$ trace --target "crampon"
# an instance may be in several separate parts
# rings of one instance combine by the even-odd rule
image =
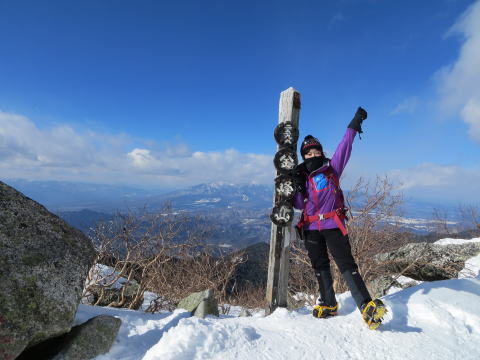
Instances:
[[[312,315],[317,318],[326,318],[331,317],[337,315],[338,305],[337,303],[335,306],[329,306],[322,304],[314,305]]]
[[[385,306],[383,302],[379,299],[375,299],[365,304],[362,308],[362,317],[369,329],[374,330],[378,328],[381,324],[384,315],[387,311]]]

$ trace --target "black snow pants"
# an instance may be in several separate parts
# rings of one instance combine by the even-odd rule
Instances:
[[[333,281],[330,269],[330,261],[327,250],[329,250],[341,273],[346,282],[359,309],[361,309],[362,305],[372,300],[361,276],[358,271],[358,267],[352,255],[348,234],[344,236],[338,228],[334,229],[312,230],[305,230],[305,246],[317,279],[319,284],[320,296],[323,303],[330,306],[334,306],[336,302],[335,294],[333,288]]]

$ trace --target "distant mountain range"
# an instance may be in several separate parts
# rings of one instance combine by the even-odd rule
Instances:
[[[156,207],[162,205],[167,201],[172,202],[174,208],[185,210],[200,211],[215,209],[233,209],[264,210],[270,208],[273,202],[273,186],[259,185],[238,185],[222,182],[201,184],[165,194],[148,198],[150,207]]]
[[[5,180],[4,182],[25,194],[27,196],[40,203],[53,212],[62,211],[73,211],[87,209],[109,212],[123,208],[131,201],[140,198],[147,198],[158,193],[142,189],[125,186],[94,184],[73,182],[57,181],[32,181],[31,180]]]
[[[175,209],[184,210],[204,210],[214,208],[235,208],[257,210],[271,207],[273,199],[273,186],[259,185],[237,185],[224,182],[219,182],[207,184],[202,184],[167,193],[159,191],[148,190],[124,186],[108,185],[55,181],[6,180],[5,183],[13,187],[55,212],[76,211],[87,209],[109,213],[130,208],[147,208],[153,210],[161,209],[166,202],[170,202]]]
[[[269,215],[273,200],[273,186],[259,185],[238,185],[222,182],[198,185],[167,193],[124,186],[106,185],[52,181],[7,180],[6,183],[47,207],[51,211],[56,213],[72,225],[87,233],[98,222],[111,220],[114,213],[144,208],[148,211],[157,211],[163,209],[166,203],[170,203],[175,211],[204,214],[206,221],[216,230],[210,240],[215,243],[236,248],[260,242],[268,242],[270,238],[270,224]],[[405,230],[421,233],[426,231],[426,226],[435,208],[446,211],[444,206],[409,199],[403,207],[405,215],[403,221]]]

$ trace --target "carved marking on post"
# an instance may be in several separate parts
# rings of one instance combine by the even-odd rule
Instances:
[[[273,212],[271,216],[275,223],[272,222],[267,285],[267,304],[266,315],[270,314],[278,307],[287,307],[288,282],[289,264],[289,248],[290,242],[294,229],[292,229],[293,224],[287,215],[289,207],[292,208],[292,201],[291,196],[285,196],[285,190],[278,178],[282,174],[288,173],[297,162],[296,153],[296,142],[298,137],[299,115],[301,104],[300,99],[300,95],[294,88],[290,88],[280,93],[279,112],[279,124],[288,123],[279,127],[287,129],[283,136],[278,135],[279,128],[276,129],[275,137],[278,143],[283,138],[282,146],[277,146],[277,154],[275,158],[275,165],[277,169],[277,177],[276,185],[280,186],[279,191],[275,190],[274,195],[274,209],[278,209],[278,212]],[[298,131],[293,136],[292,130]],[[293,152],[292,156],[284,155]]]

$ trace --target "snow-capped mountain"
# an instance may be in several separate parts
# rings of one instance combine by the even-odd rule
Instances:
[[[170,201],[175,209],[190,210],[201,210],[215,208],[230,208],[256,210],[267,209],[272,206],[273,198],[273,186],[253,184],[247,185],[240,185],[223,182],[214,182],[216,183],[201,184],[165,194],[149,198],[149,207],[157,207],[161,205],[166,201]]]
[[[155,191],[123,186],[78,183],[54,181],[39,181],[11,180],[6,182],[28,196],[44,205],[52,211],[57,213],[73,225],[85,231],[94,226],[97,220],[108,218],[112,213],[144,208],[150,211],[159,211],[169,202],[175,211],[184,211],[205,214],[218,230],[214,236],[214,242],[223,243],[224,239],[229,239],[229,243],[240,243],[244,247],[259,241],[269,241],[270,224],[269,215],[273,200],[273,186],[256,184],[242,185],[223,182],[217,182],[197,185],[165,193]],[[434,208],[445,210],[445,206],[423,202],[413,199],[409,199],[404,203],[404,217],[394,219],[402,224],[403,230],[416,233],[425,233],[432,229],[431,218]],[[89,212],[82,211],[87,208]]]

